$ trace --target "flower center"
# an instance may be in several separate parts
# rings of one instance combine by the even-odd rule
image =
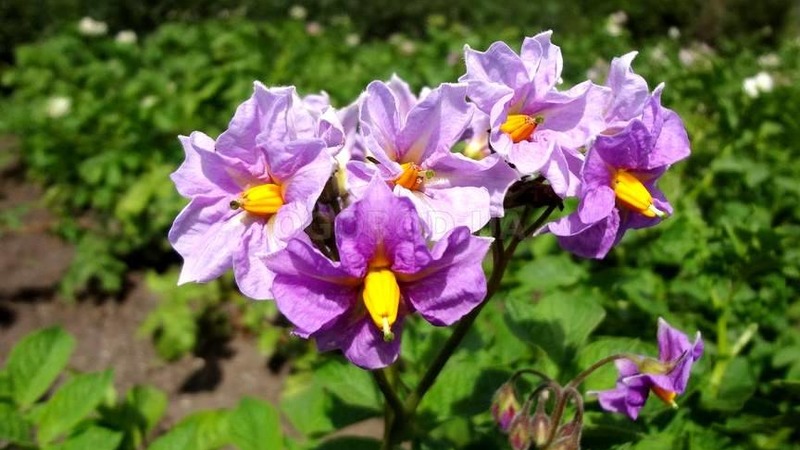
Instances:
[[[395,276],[389,268],[385,267],[371,268],[368,271],[364,280],[363,297],[364,303],[373,321],[378,328],[382,330],[385,342],[389,342],[394,339],[394,335],[391,330],[391,326],[396,322],[400,298],[400,293],[398,284]]]
[[[402,173],[394,180],[394,183],[410,190],[419,190],[426,178],[431,178],[433,175],[433,171],[429,170],[425,170],[413,162],[401,164]]]
[[[500,126],[501,131],[509,135],[514,143],[518,143],[524,140],[528,140],[535,130],[545,119],[541,116],[536,116],[520,114],[509,114],[505,123]]]
[[[253,214],[265,216],[276,213],[284,203],[281,191],[281,186],[270,183],[249,188],[240,194],[239,198],[231,201],[230,205],[232,209],[242,209]]]
[[[612,187],[616,195],[617,200],[626,208],[650,218],[658,217],[662,218],[666,216],[666,213],[660,210],[654,205],[652,196],[640,180],[630,173],[624,170],[618,170],[614,177]]]

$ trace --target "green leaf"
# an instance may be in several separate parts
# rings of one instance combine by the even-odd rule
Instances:
[[[135,386],[127,393],[126,404],[130,406],[131,412],[136,413],[138,426],[145,435],[151,431],[159,421],[165,412],[167,405],[167,396],[161,391],[153,386]]]
[[[369,408],[380,411],[382,407],[382,397],[369,372],[341,359],[329,359],[320,367],[315,369],[314,375],[327,390],[347,404]]]
[[[108,370],[101,372],[77,375],[69,380],[61,386],[42,408],[37,418],[38,433],[37,439],[42,444],[51,442],[59,436],[67,432],[93,411],[102,401],[107,390],[112,387],[113,373]]]
[[[153,442],[147,450],[208,450],[220,448],[230,443],[229,426],[229,411],[202,411],[191,415],[185,418],[170,431]]]
[[[281,410],[297,430],[308,436],[319,436],[371,417],[379,416],[382,412],[379,398],[369,373],[340,359],[329,358],[311,371],[298,372],[287,378],[281,402]]]
[[[582,289],[578,289],[571,292],[555,292],[546,296],[537,303],[524,297],[512,297],[507,303],[508,309],[506,320],[513,332],[524,341],[541,347],[555,362],[563,364],[569,363],[573,354],[605,317],[605,310],[601,307],[590,293]]]
[[[273,406],[266,402],[251,398],[244,398],[239,403],[236,409],[231,413],[230,422],[230,435],[233,442],[240,450],[277,450],[283,447],[283,439],[279,413]]]
[[[75,339],[59,327],[51,327],[33,333],[20,340],[11,351],[6,366],[6,370],[10,379],[14,399],[17,404],[24,408],[28,407],[44,394],[59,374],[65,367],[75,347]]]
[[[133,447],[138,448],[163,415],[167,405],[167,397],[162,391],[150,386],[135,386],[127,393],[123,402],[110,407],[104,407],[100,409],[102,423],[112,428],[125,431],[125,448]]]
[[[4,403],[0,403],[0,442],[6,441],[7,442],[21,444],[27,444],[31,442],[31,425],[12,405]]]
[[[710,409],[725,411],[739,411],[756,390],[758,381],[758,377],[754,370],[753,365],[746,358],[740,357],[736,357],[729,361],[718,361],[717,364],[727,364],[725,371],[718,385],[714,386],[710,389],[703,389],[701,398],[704,405]]]
[[[117,449],[123,437],[123,433],[98,426],[91,426],[84,431],[69,438],[59,445],[48,446],[43,449],[47,450],[113,450]]]

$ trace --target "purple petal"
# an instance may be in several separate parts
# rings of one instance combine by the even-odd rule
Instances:
[[[368,317],[364,316],[363,318],[357,319],[347,326],[343,326],[339,323],[315,336],[320,349],[330,350],[336,348],[341,349],[349,360],[360,367],[370,370],[378,369],[392,364],[399,355],[402,333],[403,320],[400,316],[392,327],[395,337],[391,342],[385,342],[382,333],[378,328]]]
[[[628,415],[632,420],[636,420],[641,407],[630,406],[627,402],[628,392],[628,387],[619,383],[616,389],[601,391],[596,393],[601,407],[606,411],[624,414]]]
[[[502,217],[504,213],[503,203],[507,190],[519,177],[518,173],[507,164],[500,155],[490,155],[478,161],[466,157],[456,153],[447,153],[428,165],[436,173],[436,177],[451,186],[465,187],[469,186],[486,188],[490,196],[490,216],[495,217]]]
[[[533,37],[526,37],[523,42],[520,55],[527,68],[529,73],[533,74],[533,80],[535,95],[539,96],[543,95],[554,88],[561,76],[563,61],[560,48],[551,43],[552,31],[548,30]]]
[[[641,115],[646,102],[650,96],[647,84],[643,77],[634,73],[630,65],[638,52],[631,52],[615,59],[611,62],[606,84],[611,89],[613,96],[610,105],[606,113],[606,119],[609,123],[609,127],[623,125],[628,121]]]
[[[626,359],[619,359],[615,361],[615,366],[617,367],[619,374],[619,378],[631,377],[640,373],[639,368],[636,363],[630,360]]]
[[[431,240],[437,241],[446,233],[456,227],[465,226],[474,232],[479,230],[490,220],[490,205],[491,201],[489,193],[484,187],[447,187],[444,183],[440,186],[429,182],[422,191],[411,191],[399,186],[395,186],[395,195],[410,199],[413,203],[419,216],[425,223]]]
[[[301,202],[311,209],[316,202],[331,175],[333,167],[332,160],[327,152],[301,150],[301,154],[308,156],[316,152],[316,157],[308,161],[302,156],[295,159],[303,164],[297,167],[288,167],[296,162],[281,166],[287,173],[282,185],[284,201],[288,203],[293,202]]]
[[[271,288],[279,310],[294,324],[306,334],[314,333],[324,328],[341,316],[347,313],[359,299],[359,288],[362,280],[353,277],[338,264],[329,260],[314,247],[306,237],[291,240],[284,250],[265,256],[264,261],[267,268],[276,274]]]
[[[608,217],[593,224],[586,224],[580,221],[577,214],[573,214],[547,225],[547,229],[557,237],[561,247],[581,257],[601,259],[606,255],[617,241],[620,224],[620,216],[615,208]]]
[[[191,198],[196,196],[221,197],[232,195],[238,195],[242,190],[226,169],[226,160],[214,152],[215,142],[208,136],[200,132],[193,132],[189,137],[183,136],[179,137],[186,155],[186,159],[182,164],[171,176],[179,193],[186,198]]]
[[[359,116],[363,134],[373,142],[373,153],[384,153],[389,160],[396,161],[398,157],[396,145],[397,137],[402,126],[402,119],[399,115],[395,97],[390,89],[383,83],[376,80],[369,84],[361,102]]]
[[[600,186],[587,192],[583,196],[578,207],[578,216],[582,223],[593,224],[609,216],[615,208],[616,196],[613,190],[608,186]]]
[[[270,175],[278,182],[281,183],[289,179],[298,171],[302,168],[314,162],[327,168],[327,175],[322,177],[326,182],[329,177],[332,170],[332,159],[326,151],[325,142],[317,138],[297,140],[263,147],[268,163]],[[270,144],[263,143],[265,146]]]
[[[635,119],[623,130],[611,136],[601,135],[596,138],[593,148],[607,165],[613,168],[634,169],[649,169],[648,154],[653,141],[649,131],[641,121]]]
[[[233,211],[223,202],[205,197],[195,197],[181,212],[175,220],[169,232],[169,240],[178,253],[184,258],[184,262],[178,284],[189,282],[207,282],[221,275],[232,266],[232,255],[240,249],[242,236],[247,226],[243,220],[244,216],[241,212]]]
[[[412,203],[408,200],[395,197],[379,176],[375,176],[366,189],[363,198],[344,210],[337,216],[335,225],[337,244],[341,262],[354,274],[363,274],[369,264],[376,256],[381,244],[386,256],[398,267],[416,267],[421,264],[426,264],[429,257],[418,216]]]
[[[692,348],[686,335],[668,324],[663,318],[659,318],[657,336],[659,351],[659,360],[667,362],[674,361],[681,357],[685,352]]]
[[[554,192],[562,198],[571,197],[575,197],[581,188],[581,181],[580,176],[584,161],[583,155],[576,151],[568,149],[556,144],[553,149],[550,158],[539,171],[541,175],[545,177],[550,184]]]
[[[248,226],[242,237],[241,251],[235,252],[232,258],[235,279],[240,291],[247,297],[258,300],[270,299],[274,297],[271,290],[274,277],[274,273],[266,267],[262,259],[267,254],[277,249],[272,248],[268,237],[270,226]]]
[[[394,95],[396,102],[396,107],[399,117],[406,117],[411,111],[413,107],[417,104],[418,100],[411,90],[408,84],[394,73],[386,84],[389,89]]]
[[[550,92],[541,100],[533,104],[532,108],[544,108],[537,112],[544,116],[544,121],[536,131],[541,134],[547,130],[557,133],[557,141],[565,147],[576,148],[583,146],[592,137],[605,128],[604,111],[610,97],[610,89],[586,81],[565,92]]]
[[[459,78],[459,82],[468,82],[468,95],[471,101],[475,103],[478,108],[490,116],[493,127],[500,125],[494,121],[504,119],[507,108],[515,95],[515,91],[520,89],[525,96],[530,88],[529,78],[526,68],[519,56],[503,42],[494,42],[486,52],[477,52],[465,45],[465,52],[466,74]]]
[[[421,272],[405,275],[399,278],[401,282],[401,291],[408,302],[429,322],[438,326],[450,325],[468,313],[484,300],[486,292],[486,281],[482,266],[482,262],[491,244],[491,239],[472,236],[467,228],[460,227],[453,230],[436,243],[432,251],[433,259],[427,267],[423,267]]]
[[[533,141],[522,141],[512,145],[508,154],[508,159],[510,163],[514,165],[519,172],[523,174],[532,174],[539,171],[550,161],[555,148],[556,142],[547,136],[539,136]]]
[[[412,162],[420,164],[428,158],[435,152],[449,152],[451,148],[460,137],[469,124],[472,116],[472,106],[466,102],[466,85],[452,84],[445,83],[436,88],[423,100],[412,108],[396,141],[398,152],[396,160],[401,163]]]
[[[259,128],[256,136],[256,142],[261,148],[266,149],[273,147],[280,147],[282,143],[297,138],[297,130],[290,127],[289,118],[297,94],[294,87],[267,88],[262,84],[256,81],[253,96],[258,108],[258,120]],[[311,127],[310,122],[306,127]]]

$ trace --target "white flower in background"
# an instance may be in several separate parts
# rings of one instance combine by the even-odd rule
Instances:
[[[774,80],[770,74],[762,71],[755,75],[756,76],[746,78],[743,82],[743,90],[749,97],[754,98],[758,97],[761,93],[767,93],[772,91],[774,87]]]
[[[781,62],[780,58],[777,54],[773,53],[770,53],[762,55],[758,58],[758,63],[761,67],[770,68],[778,67]]]
[[[62,117],[66,115],[70,112],[71,108],[71,99],[67,97],[60,96],[56,96],[48,99],[46,106],[46,114],[51,118],[58,118]]]
[[[318,22],[314,21],[307,23],[305,29],[307,34],[311,36],[318,36],[322,34],[323,33],[323,29],[322,25]]]
[[[704,43],[699,43],[695,42],[688,47],[680,49],[678,55],[679,60],[684,66],[689,67],[697,66],[705,68],[709,68],[711,64],[711,58],[715,53],[711,47]]]
[[[135,44],[137,41],[137,35],[134,31],[130,30],[122,30],[117,33],[115,37],[115,41],[122,44]]]
[[[663,46],[657,44],[652,50],[649,55],[651,61],[657,64],[661,65],[665,65],[670,61]]]
[[[586,71],[586,77],[591,80],[595,82],[600,82],[605,77],[608,72],[609,68],[609,63],[601,58],[597,58],[594,63],[593,66]]]
[[[671,26],[668,30],[668,37],[674,40],[676,40],[680,38],[681,34],[680,29],[674,26]]]
[[[345,38],[345,44],[350,47],[355,47],[359,45],[361,41],[360,36],[356,33],[349,33]]]
[[[148,96],[143,97],[140,102],[140,107],[143,109],[148,109],[155,105],[157,103],[158,99],[156,96],[152,95],[148,95]]]
[[[289,10],[289,15],[292,19],[299,20],[304,20],[307,16],[307,12],[306,8],[300,5],[293,5]]]
[[[399,45],[399,50],[402,54],[410,56],[411,55],[415,53],[417,49],[416,45],[413,41],[409,40],[406,40]]]
[[[85,17],[80,20],[78,25],[78,29],[81,34],[88,36],[98,36],[105,35],[108,31],[108,27],[106,23],[101,21],[97,21],[89,17]]]
[[[623,11],[618,11],[609,15],[606,22],[606,31],[609,35],[614,37],[622,35],[624,25],[627,21],[628,18],[626,13]]]

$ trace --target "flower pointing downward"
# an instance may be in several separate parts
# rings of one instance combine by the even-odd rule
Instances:
[[[693,363],[701,357],[704,347],[699,331],[696,335],[694,342],[690,343],[686,335],[672,327],[661,317],[658,322],[658,337],[659,355],[657,359],[645,356],[635,355],[614,361],[619,372],[616,388],[596,393],[602,408],[608,411],[623,413],[635,420],[651,392],[670,407],[677,408],[676,397],[685,391]]]

